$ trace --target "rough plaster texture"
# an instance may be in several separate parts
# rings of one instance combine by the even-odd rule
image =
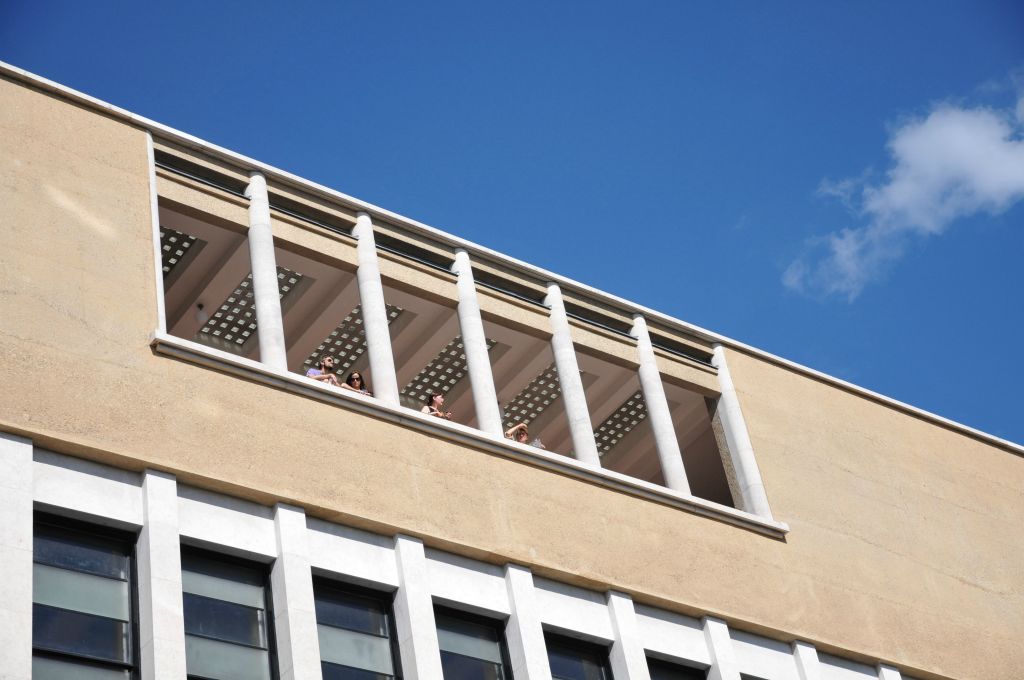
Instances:
[[[691,615],[711,614],[738,626],[786,640],[803,639],[853,658],[885,660],[920,678],[1010,679],[1023,664],[1024,566],[1024,458],[751,356],[729,351],[728,359],[774,514],[793,529],[783,541],[489,454],[289,393],[153,354],[147,342],[157,324],[144,132],[0,79],[0,272],[0,385],[0,430],[32,437],[37,445],[134,470],[150,467],[175,473],[179,480],[272,505],[280,500],[305,508],[308,514],[384,533],[402,533],[421,538],[427,545],[501,564],[508,561],[529,565],[537,574],[600,589],[616,589],[642,601]],[[40,369],[57,361],[58,371],[41,379]]]

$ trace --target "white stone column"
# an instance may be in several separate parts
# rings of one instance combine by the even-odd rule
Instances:
[[[634,323],[631,333],[637,341],[639,379],[651,426],[662,471],[667,487],[688,495],[691,493],[678,441],[645,318],[637,313],[634,317]]]
[[[498,437],[502,437],[504,431],[495,388],[485,333],[483,327],[471,263],[468,253],[463,248],[455,251],[455,260],[451,270],[457,275],[458,313],[463,343],[474,402],[475,411],[480,429]]]
[[[642,641],[641,641],[632,598],[625,594],[611,591],[605,596],[615,637],[609,653],[609,659],[613,677],[619,680],[650,680],[650,674]]]
[[[506,641],[509,653],[512,676],[520,680],[551,680],[550,669],[540,616],[534,595],[534,586],[531,570],[518,565],[510,564],[505,567],[505,579],[511,612],[506,629]]]
[[[426,570],[426,560],[422,542],[415,538],[399,535],[395,539],[395,553],[398,570],[399,586],[394,602],[394,611],[403,675],[409,680],[443,680],[436,626]]]
[[[560,287],[554,283],[548,283],[545,303],[550,309],[550,320],[552,331],[551,347],[553,352],[573,445],[574,455],[580,461],[595,467],[600,467],[600,459],[595,441],[584,389],[581,378]]]
[[[0,627],[0,655],[3,659],[1,675],[6,680],[31,680],[32,670],[33,535],[33,445],[30,440],[0,432],[0,488],[3,498],[3,519],[0,523]]]
[[[147,469],[143,475],[142,493],[143,503],[143,526],[137,543],[140,649],[140,667],[142,680],[178,680],[186,675],[186,662],[177,493],[176,478],[171,474]]]
[[[271,571],[271,582],[280,680],[312,680],[322,678],[312,578],[307,543],[306,515],[301,508],[279,503],[274,510],[277,556]]]
[[[897,668],[882,664],[878,666],[878,680],[901,680],[901,674]]]
[[[821,680],[821,674],[817,652],[815,647],[807,643],[799,641],[792,642],[793,653],[798,673],[799,680]]]
[[[399,406],[399,392],[390,335],[388,317],[379,269],[372,220],[366,212],[359,212],[352,234],[357,238],[357,258],[358,262],[357,277],[363,323],[369,357],[371,386],[375,397],[388,404]]]
[[[723,621],[706,616],[702,621],[704,634],[712,664],[707,675],[707,680],[741,680],[727,624]]]
[[[768,519],[772,517],[763,483],[737,396],[726,361],[724,350],[721,344],[716,343],[713,347],[712,363],[717,370],[721,392],[719,403],[719,413],[725,433],[730,455],[742,496],[743,510]]]
[[[257,319],[257,330],[261,362],[277,370],[287,371],[287,359],[276,262],[266,181],[262,173],[254,172],[250,174],[250,182],[244,194],[250,201],[248,242],[250,254],[254,303]]]

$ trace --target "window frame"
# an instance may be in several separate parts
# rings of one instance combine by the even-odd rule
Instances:
[[[673,660],[669,660],[662,658],[653,656],[648,652],[645,657],[648,668],[650,674],[651,665],[684,669],[690,671],[706,680],[710,669],[709,667],[703,667],[699,665],[692,665],[678,661]]]
[[[398,592],[373,589],[326,576],[318,575],[314,573],[312,579],[314,602],[314,618],[316,625],[321,625],[316,617],[315,606],[318,589],[324,589],[342,594],[374,601],[383,605],[389,633],[388,640],[391,653],[393,673],[391,677],[395,680],[403,680],[403,675],[394,609],[394,602]],[[320,656],[320,664],[325,663],[321,651]],[[337,626],[332,626],[345,630],[353,630]]]
[[[557,678],[551,670],[550,651],[554,640],[555,646],[590,654],[599,653],[601,661],[602,680],[615,680],[610,661],[610,646],[595,642],[590,642],[559,633],[544,630],[545,649],[550,672],[553,679]]]
[[[35,541],[37,536],[49,529],[51,534],[76,536],[84,534],[95,542],[123,546],[127,564],[126,581],[128,585],[129,602],[128,641],[127,649],[129,656],[129,662],[117,661],[63,651],[37,647],[34,633],[32,637],[32,656],[65,662],[71,664],[109,670],[128,671],[128,677],[132,680],[139,680],[141,664],[140,653],[139,584],[137,562],[138,533],[36,510],[33,517],[33,528],[32,565],[41,564],[46,566],[46,562],[37,562],[35,555]],[[91,574],[84,571],[69,570],[75,573]],[[33,609],[36,605],[34,594],[32,600]]]
[[[514,673],[512,668],[506,632],[508,624],[508,619],[495,618],[477,614],[439,604],[434,604],[435,631],[438,627],[437,620],[437,614],[455,619],[459,619],[474,624],[492,628],[498,632],[498,643],[502,661],[501,663],[502,671],[500,680],[514,680]],[[439,658],[442,652],[438,644]]]
[[[267,652],[271,680],[279,680],[279,664],[276,641],[276,629],[274,623],[273,596],[271,578],[272,563],[264,563],[184,543],[180,543],[180,552],[183,565],[186,554],[191,554],[201,559],[217,562],[231,566],[259,572],[263,579],[264,612],[266,617]],[[226,643],[249,649],[261,649],[248,644],[188,633],[184,629],[184,598],[186,594],[182,587],[183,629],[184,635]],[[185,680],[220,680],[215,678],[189,674],[186,669]],[[186,569],[182,565],[182,573]],[[187,664],[187,652],[185,656]]]

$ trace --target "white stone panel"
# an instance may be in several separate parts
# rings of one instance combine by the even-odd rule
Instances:
[[[142,680],[172,680],[183,677],[186,671],[184,625],[180,560],[180,541],[178,531],[178,504],[176,480],[172,475],[148,469],[143,476],[142,492],[144,518],[137,545],[140,651],[140,667]]]
[[[312,570],[371,587],[384,587],[389,590],[397,588],[399,583],[392,539],[368,532],[312,518],[307,518],[307,540]]]
[[[614,638],[609,612],[603,595],[595,592],[545,579],[535,578],[535,598],[544,628],[566,633],[571,636],[602,643],[610,643]]]
[[[819,653],[819,667],[821,680],[878,680],[878,673],[875,667],[844,659],[827,654]]]
[[[112,524],[135,528],[143,524],[142,493],[142,478],[139,474],[52,452],[37,449],[34,454],[32,489],[35,503],[43,509],[54,509],[56,512],[106,524]]]
[[[707,675],[707,680],[741,680],[732,643],[727,624],[723,621],[706,616],[702,621],[706,643],[711,660],[711,666]]]
[[[254,503],[191,487],[179,486],[179,529],[183,542],[214,549],[218,551],[258,560],[269,561],[275,558],[277,553],[275,530],[271,509]]]
[[[435,602],[486,615],[508,615],[510,611],[503,570],[498,567],[441,551],[426,550],[427,576],[430,590]]]
[[[2,676],[5,680],[30,680],[32,663],[31,656],[32,634],[33,518],[32,482],[33,472],[33,446],[30,440],[0,432],[0,489],[3,499],[0,516],[0,620],[0,653],[3,657]]]
[[[513,677],[522,680],[551,680],[550,670],[540,617],[535,596],[536,591],[530,569],[517,565],[506,565],[505,578],[511,612],[506,628],[506,637]]]
[[[682,661],[704,666],[710,665],[711,661],[701,623],[698,619],[642,605],[636,605],[639,635],[645,647],[653,656],[671,661]]]
[[[736,630],[730,630],[734,655],[740,672],[768,678],[772,680],[800,680],[799,672],[790,646],[784,643]]]
[[[271,590],[274,606],[274,616],[280,680],[314,680],[321,677],[320,655],[313,589],[308,553],[306,518],[303,509],[279,503],[274,510],[274,517],[278,554],[271,571]]]
[[[438,645],[438,639],[427,575],[426,560],[422,541],[406,536],[395,536],[395,555],[399,576],[399,586],[394,602],[394,613],[403,674],[407,680],[443,680]]]
[[[793,654],[799,676],[799,680],[822,680],[820,665],[817,652],[813,645],[800,641],[795,641],[792,645]]]
[[[631,597],[623,593],[609,592],[606,597],[607,607],[610,615],[614,636],[614,640],[608,655],[613,677],[622,680],[651,680],[642,642],[639,636],[636,613]]]

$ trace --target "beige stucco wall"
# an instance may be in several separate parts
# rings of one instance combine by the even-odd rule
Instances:
[[[150,466],[172,471],[186,481],[271,503],[287,499],[320,516],[378,531],[410,533],[440,547],[487,560],[521,562],[552,578],[631,592],[639,600],[693,614],[713,613],[743,627],[785,639],[802,638],[846,656],[891,661],[921,677],[1015,679],[1024,663],[1024,617],[1023,458],[754,357],[730,351],[729,359],[774,514],[793,528],[784,541],[594,485],[181,361],[153,355],[148,338],[157,324],[145,132],[0,79],[0,430],[25,434],[46,447],[134,469]]]

